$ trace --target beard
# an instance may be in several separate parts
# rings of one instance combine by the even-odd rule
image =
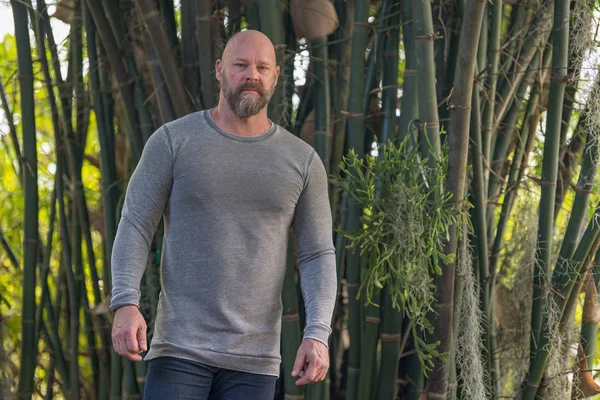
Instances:
[[[231,109],[239,118],[247,118],[258,114],[269,102],[275,90],[276,83],[275,81],[269,90],[265,90],[260,84],[253,82],[247,82],[242,84],[237,88],[232,88],[229,84],[224,74],[222,75],[221,84],[223,94]],[[254,90],[257,94],[244,93],[245,90]]]

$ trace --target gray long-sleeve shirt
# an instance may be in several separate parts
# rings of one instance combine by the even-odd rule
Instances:
[[[280,360],[281,296],[286,266],[287,237],[290,225],[296,233],[301,288],[305,302],[307,324],[303,335],[327,343],[336,290],[336,278],[331,216],[327,192],[327,178],[324,166],[312,147],[274,123],[269,130],[260,136],[246,137],[225,132],[216,125],[208,111],[200,111],[163,125],[150,137],[128,185],[125,202],[112,253],[112,289],[111,311],[128,304],[139,305],[141,280],[147,263],[150,245],[157,226],[164,214],[165,223],[161,275],[161,288],[154,333],[146,360],[162,356],[180,357],[223,368],[278,376]]]

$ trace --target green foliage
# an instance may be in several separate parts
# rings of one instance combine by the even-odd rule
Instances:
[[[448,225],[459,222],[460,212],[450,202],[450,194],[441,195],[437,201],[433,194],[442,192],[447,166],[447,149],[435,164],[435,170],[430,171],[426,161],[419,158],[418,150],[410,146],[408,138],[397,146],[391,140],[381,151],[379,156],[367,155],[364,161],[352,151],[341,161],[340,168],[345,177],[332,177],[333,182],[364,210],[361,229],[354,234],[340,231],[348,240],[348,247],[359,249],[366,262],[364,267],[358,297],[364,292],[366,304],[373,304],[374,293],[386,285],[392,297],[393,305],[414,322],[416,328],[428,331],[432,328],[427,316],[433,311],[434,295],[434,274],[441,274],[440,261],[451,264],[455,255],[444,255],[443,244],[448,238]],[[424,342],[419,344],[418,335],[414,335],[417,347],[429,352]]]

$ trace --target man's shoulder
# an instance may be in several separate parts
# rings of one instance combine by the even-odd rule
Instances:
[[[314,151],[314,148],[309,144],[299,137],[290,132],[281,126],[275,123],[279,139],[285,146],[286,149],[293,153],[299,154],[305,157],[310,157]]]
[[[190,129],[197,129],[201,125],[206,124],[204,113],[207,110],[202,110],[198,111],[195,111],[171,121],[165,123],[164,125],[170,133],[180,132],[184,132]]]

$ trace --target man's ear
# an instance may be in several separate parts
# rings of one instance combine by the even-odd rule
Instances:
[[[215,69],[215,76],[218,81],[222,80],[221,79],[223,66],[221,58],[216,60]]]

